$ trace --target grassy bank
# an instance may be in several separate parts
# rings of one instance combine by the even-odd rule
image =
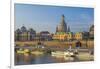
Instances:
[[[58,41],[42,41],[40,42],[47,46],[53,46],[66,47],[64,46],[68,47],[71,43],[73,48],[74,47],[76,46],[76,41],[69,42],[67,41],[62,41],[64,42]],[[20,46],[33,46],[37,45],[38,41],[17,41],[16,40],[15,45]],[[93,40],[89,40],[87,41],[84,40],[80,41],[82,43],[82,47],[85,48],[86,47],[90,48],[94,48],[94,41]]]

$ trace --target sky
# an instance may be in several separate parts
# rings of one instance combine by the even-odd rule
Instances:
[[[70,27],[71,32],[77,32],[88,31],[90,26],[93,24],[94,24],[94,9],[92,8],[75,7],[62,6],[58,6],[42,5],[26,4],[20,4],[16,3],[14,7],[14,14],[15,26],[15,30],[22,27],[24,25],[27,29],[32,28],[37,32],[44,31],[49,31],[51,33],[55,33],[57,25],[59,25],[59,24],[61,21],[61,17],[64,13],[65,19],[66,24]]]

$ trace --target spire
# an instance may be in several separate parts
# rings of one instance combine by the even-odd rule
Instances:
[[[65,17],[63,13],[62,18],[64,21],[64,17]]]
[[[63,13],[61,20],[61,24],[64,25],[65,21],[65,19],[64,21],[65,17]]]
[[[58,32],[58,25],[56,28],[56,32]]]
[[[70,27],[68,26],[67,32],[70,32]]]

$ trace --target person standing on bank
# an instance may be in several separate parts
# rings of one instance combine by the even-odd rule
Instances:
[[[72,51],[72,44],[69,44],[69,51]]]
[[[77,41],[76,44],[76,51],[75,51],[77,54],[81,46],[81,42],[79,41]]]

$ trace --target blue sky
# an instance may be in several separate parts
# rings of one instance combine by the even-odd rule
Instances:
[[[49,6],[41,5],[25,4],[20,4],[16,3],[15,6],[15,10],[14,8],[15,14],[14,12],[15,22],[15,29],[19,28],[24,25],[25,27],[26,25],[27,29],[32,28],[35,30],[36,30],[36,32],[44,31],[48,31],[52,33],[54,33],[56,30],[56,26],[60,23],[61,19],[61,15],[64,14],[65,16],[65,20],[67,25],[70,26],[72,32],[75,32],[88,31],[91,24],[92,25],[94,22],[94,9],[92,8],[88,8],[76,7],[72,7],[64,6],[66,7],[62,6],[64,7],[60,6]]]

